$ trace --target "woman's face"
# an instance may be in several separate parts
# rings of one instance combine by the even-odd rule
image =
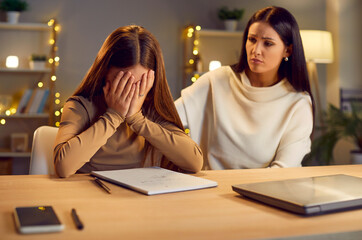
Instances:
[[[267,23],[263,22],[255,22],[250,26],[245,48],[246,49],[248,65],[250,69],[253,73],[267,73],[273,75],[277,74],[281,61],[286,57],[290,56],[289,50],[284,44],[277,32]]]
[[[112,83],[115,78],[120,71],[123,71],[124,73],[129,72],[132,74],[129,76],[134,76],[135,80],[135,83],[141,80],[144,73],[145,74],[150,70],[140,65],[142,64],[136,64],[136,65],[126,68],[122,68],[111,66],[106,76],[106,81]]]

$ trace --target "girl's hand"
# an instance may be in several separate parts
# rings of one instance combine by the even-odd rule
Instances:
[[[103,88],[104,95],[106,103],[108,107],[113,109],[119,114],[123,117],[126,117],[129,110],[130,104],[133,97],[136,89],[136,85],[134,83],[135,79],[130,72],[126,72],[120,71],[116,76],[113,82],[107,81],[105,86]]]
[[[135,89],[132,100],[130,104],[129,110],[126,116],[127,117],[131,116],[139,111],[140,111],[141,108],[148,93],[152,87],[154,82],[154,71],[150,69],[147,73],[143,74],[142,78],[143,79],[135,84]]]

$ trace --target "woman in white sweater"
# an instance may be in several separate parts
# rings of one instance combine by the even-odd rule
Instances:
[[[204,153],[204,169],[260,168],[265,167],[296,167],[301,166],[302,159],[310,150],[311,143],[310,136],[313,129],[314,115],[314,106],[307,73],[304,53],[298,26],[296,20],[286,9],[278,7],[267,7],[256,12],[249,21],[244,32],[241,55],[238,63],[231,66],[225,66],[202,75],[193,85],[181,91],[181,97],[175,102],[178,112],[184,125],[190,129],[190,135],[200,146]]]

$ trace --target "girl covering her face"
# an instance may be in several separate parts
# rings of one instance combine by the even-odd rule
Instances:
[[[196,172],[200,170],[202,165],[202,154],[199,146],[186,135],[170,94],[166,78],[162,54],[159,44],[152,34],[145,29],[139,26],[132,25],[118,28],[107,37],[94,62],[78,88],[65,104],[54,148],[54,161],[57,174],[61,177],[67,177],[77,172],[85,173],[95,170],[108,170],[152,166],[159,166],[176,170]]]

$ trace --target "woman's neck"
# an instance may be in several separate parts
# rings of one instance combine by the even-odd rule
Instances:
[[[273,72],[257,73],[253,72],[249,69],[245,69],[245,73],[247,76],[250,82],[251,86],[256,87],[268,87],[272,86],[276,84],[280,81],[280,79],[278,75],[278,72]]]

